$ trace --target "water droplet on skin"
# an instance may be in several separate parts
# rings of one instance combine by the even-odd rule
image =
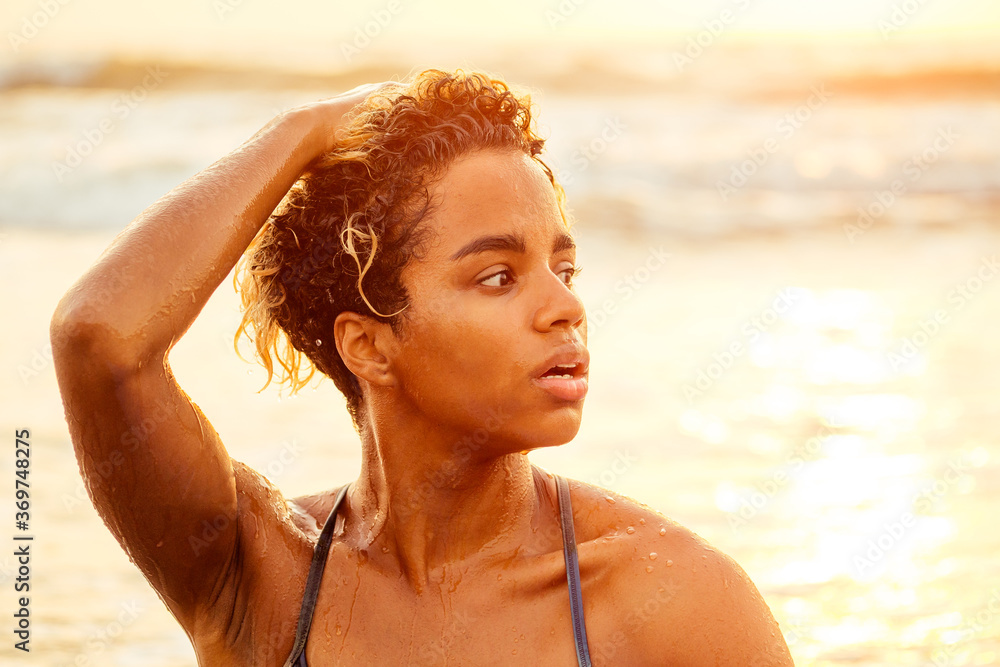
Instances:
[[[387,546],[383,546],[382,548],[381,546],[381,551],[384,553],[388,553],[389,549]]]
[[[659,535],[663,536],[666,534],[666,530],[665,528],[661,528],[659,531]]]
[[[524,640],[525,639],[525,635],[523,634],[522,633],[519,637],[520,640]]]
[[[653,572],[653,565],[652,567],[651,565],[646,567],[646,572],[649,573]]]
[[[639,524],[641,525],[645,525],[645,520],[644,518],[640,518],[639,520]]]
[[[516,655],[517,654],[517,650],[515,649],[512,650],[512,655]]]
[[[315,343],[317,347],[320,347],[322,344],[322,340],[320,339],[316,339]]]
[[[340,624],[336,625],[336,635],[338,636],[342,635],[342,630]]]
[[[669,567],[673,565],[673,561],[668,559],[665,564],[666,564],[667,567]]]
[[[631,526],[629,526],[626,531],[628,535],[629,534],[633,534],[635,532],[635,528]]]
[[[605,499],[608,502],[612,504],[615,504],[615,499],[609,496],[605,496],[604,500]]]
[[[650,560],[657,560],[655,559],[659,556],[658,555],[656,552],[651,552],[649,555]]]
[[[724,588],[727,589],[729,588],[729,583],[728,579],[724,579]]]
[[[502,580],[502,574],[499,574],[498,572],[497,579],[498,581]]]

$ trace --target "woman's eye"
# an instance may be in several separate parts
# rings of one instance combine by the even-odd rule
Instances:
[[[489,276],[479,281],[479,284],[489,287],[499,288],[508,286],[513,280],[511,270],[505,269]],[[567,286],[572,287],[574,283],[573,279],[582,271],[582,267],[571,267],[560,272],[560,275],[564,276],[564,281]]]
[[[510,274],[509,270],[503,270],[492,275],[480,281],[480,284],[490,287],[505,287],[510,281]],[[509,279],[505,281],[502,279],[505,275]]]
[[[576,266],[565,270],[561,273],[565,274],[569,274],[565,281],[568,286],[573,286],[575,277],[579,275],[582,271],[582,267]]]

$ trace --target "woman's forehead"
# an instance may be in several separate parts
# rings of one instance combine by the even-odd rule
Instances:
[[[455,262],[478,251],[507,249],[525,251],[539,243],[547,245],[553,237],[571,238],[562,217],[555,191],[547,175],[536,161],[523,153],[483,151],[460,159],[450,166],[430,190],[434,206],[424,223],[434,231],[435,240],[426,259]]]

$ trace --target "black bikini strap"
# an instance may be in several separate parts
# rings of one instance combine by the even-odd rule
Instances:
[[[322,530],[314,550],[313,556],[302,600],[295,639],[291,654],[284,664],[284,667],[291,667],[295,665],[305,648],[309,633],[321,582],[333,536],[337,513],[348,489],[349,483],[340,489],[330,513]]]
[[[555,475],[555,480],[557,485],[564,551],[571,606],[571,612],[578,663],[582,667],[591,667],[591,662],[586,634],[578,558],[569,486],[566,480],[560,476]]]

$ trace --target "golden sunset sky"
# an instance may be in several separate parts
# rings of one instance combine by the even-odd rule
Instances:
[[[16,59],[76,54],[265,61],[278,57],[304,57],[338,53],[367,23],[380,16],[389,17],[365,52],[366,58],[402,50],[455,48],[481,50],[525,42],[663,45],[669,49],[724,19],[727,41],[842,40],[873,43],[924,39],[966,41],[1000,35],[1000,3],[990,0],[808,0],[724,0],[712,3],[642,0],[512,0],[477,2],[462,0],[369,0],[347,3],[313,0],[272,1],[258,0],[179,0],[172,2],[121,0],[7,0],[0,9],[0,25],[6,38],[0,59]],[[12,47],[11,36],[32,33],[31,22],[41,25],[33,37]]]

